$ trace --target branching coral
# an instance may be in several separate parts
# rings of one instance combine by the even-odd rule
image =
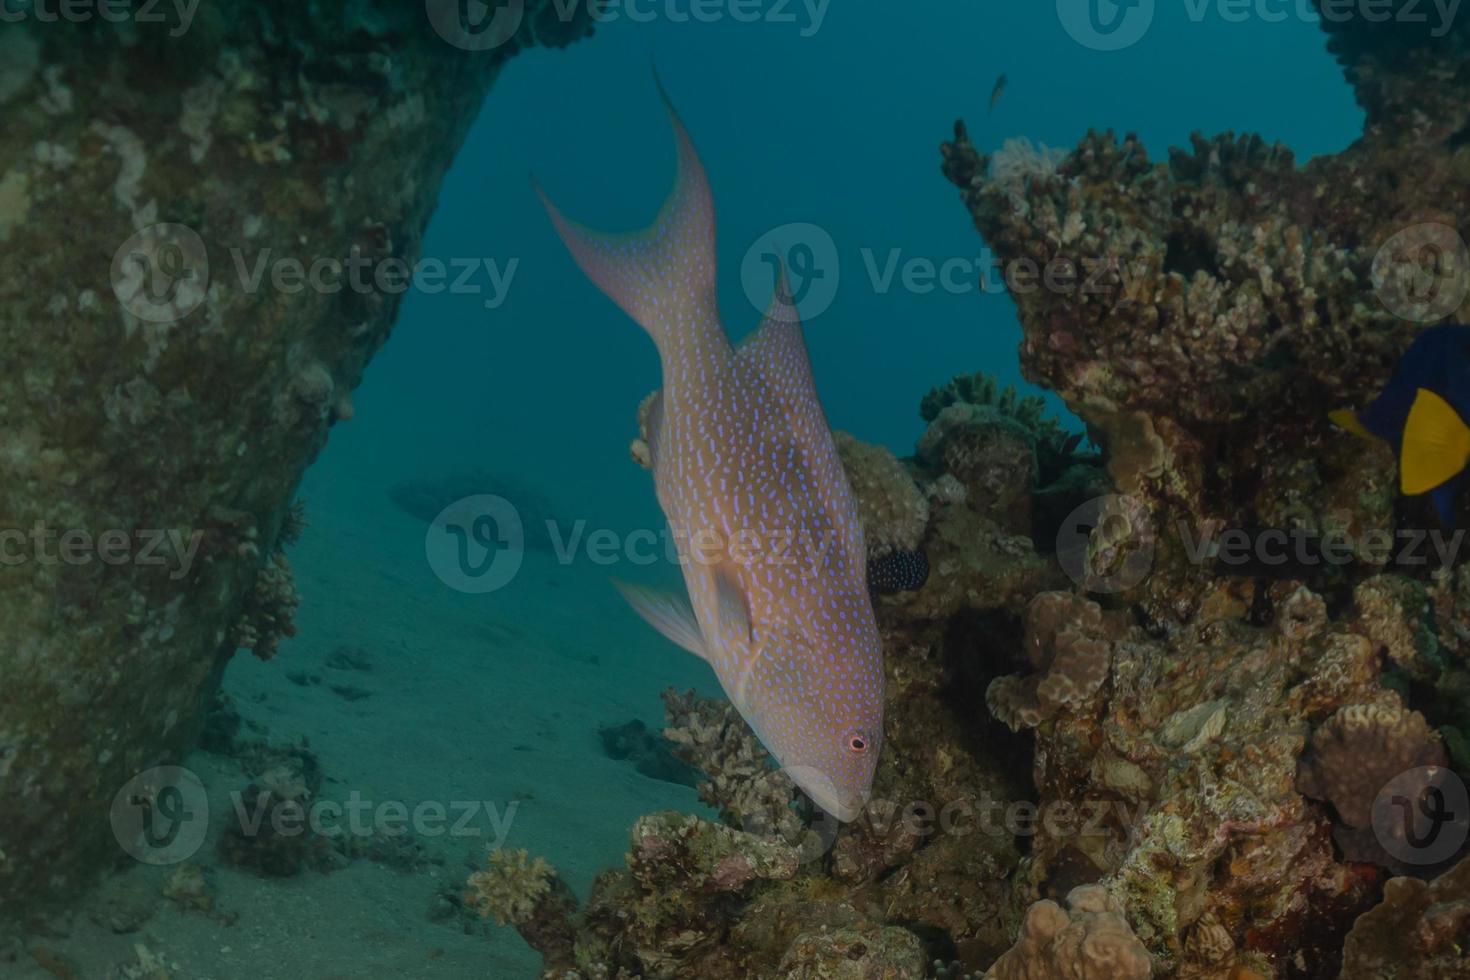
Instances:
[[[274,553],[259,573],[232,634],[232,641],[236,647],[250,650],[262,660],[270,660],[275,656],[284,640],[297,634],[295,614],[300,603],[290,562],[283,551]]]
[[[800,833],[801,821],[791,805],[798,794],[790,778],[773,767],[770,757],[737,710],[727,701],[699,697],[692,691],[682,694],[670,689],[663,694],[669,723],[664,735],[676,746],[675,755],[707,776],[699,785],[700,799],[719,810],[725,820],[734,826],[776,833],[794,841]]]
[[[529,945],[542,954],[548,975],[570,969],[576,959],[573,917],[576,910],[575,898],[551,865],[542,858],[531,859],[527,851],[498,849],[491,852],[487,868],[469,875],[463,900],[467,908],[502,925],[513,925]]]
[[[532,859],[525,849],[508,850],[500,849],[491,851],[487,868],[470,875],[466,883],[465,904],[483,917],[494,918],[499,925],[518,924],[529,920],[541,900],[551,893],[555,871],[543,858]]]

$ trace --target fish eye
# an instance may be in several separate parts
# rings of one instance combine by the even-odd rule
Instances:
[[[852,732],[847,736],[846,741],[847,748],[855,754],[865,754],[869,749],[870,743],[867,737],[861,732]]]

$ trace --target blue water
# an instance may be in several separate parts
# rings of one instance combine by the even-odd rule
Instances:
[[[718,207],[721,303],[731,335],[742,335],[758,322],[740,271],[749,246],[771,229],[797,221],[822,227],[834,243],[841,280],[832,304],[806,326],[818,386],[832,425],[907,455],[922,431],[919,398],[954,375],[983,370],[1021,387],[1016,309],[1004,292],[875,290],[864,261],[981,259],[984,247],[955,189],[941,176],[939,146],[962,116],[979,147],[993,149],[1012,136],[1070,148],[1091,128],[1138,132],[1156,160],[1194,133],[1253,132],[1288,143],[1301,159],[1342,149],[1361,132],[1362,117],[1314,22],[1192,22],[1184,8],[1161,4],[1146,38],[1122,52],[1097,52],[1076,43],[1059,25],[1053,2],[833,3],[817,31],[803,24],[615,22],[568,50],[525,52],[507,66],[448,176],[422,251],[428,259],[490,261],[509,282],[497,306],[483,270],[473,294],[409,293],[393,336],[356,395],[356,418],[337,428],[304,493],[327,518],[302,551],[316,593],[305,610],[307,644],[334,582],[374,578],[342,571],[351,562],[376,563],[392,594],[359,602],[361,617],[379,616],[426,678],[448,675],[456,697],[427,711],[435,741],[405,744],[396,766],[406,772],[434,765],[444,743],[468,743],[455,786],[502,801],[527,784],[536,791],[508,843],[548,857],[583,895],[597,869],[618,865],[632,816],[662,806],[699,807],[690,789],[649,781],[598,755],[594,726],[637,716],[656,726],[663,684],[719,689],[707,667],[650,632],[604,585],[609,570],[538,562],[509,588],[482,598],[448,593],[423,563],[423,526],[392,512],[384,491],[394,481],[482,466],[544,490],[566,520],[619,529],[662,527],[649,476],[628,459],[638,402],[661,383],[652,342],[577,270],[532,193],[533,172],[567,214],[599,229],[634,229],[650,222],[673,178],[672,140],[650,68],[653,61],[703,156]],[[505,929],[494,953],[504,975],[531,975],[536,957]],[[468,624],[506,622],[534,640],[524,647],[481,642]],[[541,725],[560,734],[535,755],[509,755],[511,741]],[[986,107],[1001,72],[1009,83],[993,114]]]
[[[460,459],[531,475],[578,511],[632,524],[658,519],[646,475],[625,462],[635,406],[658,382],[657,356],[646,337],[578,273],[531,193],[529,175],[535,173],[566,212],[598,228],[633,228],[648,223],[672,179],[672,144],[649,66],[654,60],[708,167],[719,213],[722,306],[732,335],[752,329],[758,314],[741,289],[741,261],[747,247],[767,230],[792,222],[812,222],[831,233],[841,262],[841,284],[830,308],[806,326],[814,368],[832,425],[906,453],[922,430],[916,404],[925,391],[958,373],[983,370],[1022,385],[1016,354],[1020,333],[1013,305],[1004,292],[876,291],[868,274],[865,250],[881,270],[895,249],[903,260],[977,259],[984,247],[954,189],[940,174],[938,146],[963,116],[977,145],[991,149],[1012,136],[1069,148],[1091,128],[1138,132],[1156,160],[1197,132],[1252,131],[1294,147],[1300,158],[1340,149],[1361,133],[1361,116],[1316,24],[1296,19],[1229,23],[1216,14],[1196,23],[1183,5],[1161,4],[1145,39],[1122,52],[1089,51],[1061,29],[1053,3],[998,4],[969,1],[895,6],[873,2],[831,4],[818,28],[793,4],[798,23],[613,22],[567,50],[525,52],[506,67],[447,180],[423,249],[427,257],[519,261],[499,309],[485,309],[486,295],[409,295],[393,338],[358,393],[359,423],[338,429],[317,478],[327,478],[335,461],[365,452],[399,458],[406,473]],[[1010,83],[992,115],[985,112],[994,82],[1003,71]]]

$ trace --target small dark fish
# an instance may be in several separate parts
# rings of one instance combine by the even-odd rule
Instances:
[[[930,572],[930,566],[926,554],[921,551],[901,551],[894,551],[869,561],[867,570],[870,595],[875,596],[917,590],[925,584]]]
[[[1075,433],[1066,440],[1063,445],[1063,452],[1070,455],[1075,452],[1082,442],[1085,437],[1083,433]]]
[[[1008,78],[1006,74],[1002,73],[997,77],[990,96],[987,114],[993,111],[1003,95],[1008,84]]]
[[[1362,437],[1384,440],[1392,447],[1399,462],[1400,488],[1405,495],[1429,494],[1444,525],[1452,528],[1455,501],[1464,483],[1467,463],[1470,459],[1470,392],[1470,325],[1438,325],[1422,331],[1406,351],[1385,388],[1361,414],[1348,410],[1333,411],[1328,416],[1339,426]]]

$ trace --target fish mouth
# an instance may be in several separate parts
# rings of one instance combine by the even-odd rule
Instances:
[[[800,788],[820,809],[842,823],[850,823],[857,819],[868,803],[869,793],[845,793],[838,791],[831,780],[820,772],[802,767],[787,767],[787,771]]]
[[[814,801],[827,813],[842,823],[851,823],[859,817],[866,805],[866,801],[861,799],[845,803],[834,800],[819,799],[814,797]]]

